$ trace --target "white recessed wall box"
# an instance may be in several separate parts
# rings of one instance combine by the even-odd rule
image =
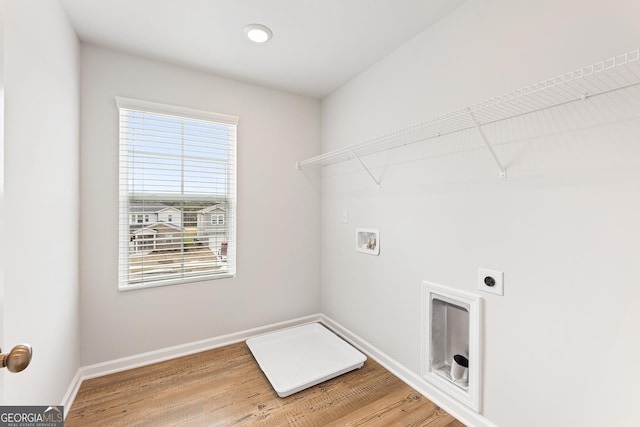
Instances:
[[[422,377],[438,388],[476,411],[480,413],[481,401],[482,335],[481,337],[482,300],[480,296],[429,282],[422,281]]]
[[[380,248],[379,233],[377,229],[373,229],[357,228],[356,231],[356,251],[368,254],[377,256],[380,252]]]

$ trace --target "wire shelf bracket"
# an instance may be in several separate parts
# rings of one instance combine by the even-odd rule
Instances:
[[[460,132],[476,129],[498,166],[500,178],[506,178],[506,170],[484,132],[483,127],[507,120],[578,102],[583,102],[595,97],[633,88],[640,86],[640,48],[533,84],[448,113],[429,120],[399,129],[361,143],[334,150],[297,162],[295,168],[302,170],[313,167],[321,167],[355,159],[379,188],[381,180],[376,178],[363,161],[363,157],[384,151],[433,140]]]
[[[380,180],[376,179],[372,172],[370,170],[364,163],[361,159],[360,156],[357,155],[355,151],[351,150],[351,153],[367,173],[372,180],[376,183],[378,189],[380,185]]]
[[[468,113],[474,125],[481,137],[484,143],[488,149],[497,165],[499,169],[499,177],[502,179],[506,178],[506,169],[501,162],[491,145],[488,139],[470,108],[469,107]]]

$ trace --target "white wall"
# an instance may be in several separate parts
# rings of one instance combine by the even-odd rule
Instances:
[[[5,0],[0,0],[0,242],[4,242],[4,162],[4,31]],[[4,333],[4,244],[0,244],[0,345],[4,345],[3,339]],[[4,376],[0,374],[0,406],[4,401]]]
[[[258,87],[182,68],[90,46],[82,45],[81,180],[81,254],[80,258],[82,341],[82,364],[87,365],[291,319],[319,312],[319,195],[295,169],[295,161],[319,152],[320,104],[317,100]],[[236,278],[118,293],[117,279],[118,195],[118,117],[114,96],[129,97],[240,116],[238,135],[238,217],[237,274]]]
[[[79,366],[79,337],[78,314],[79,295],[78,272],[78,250],[79,98],[79,44],[58,1],[21,0],[5,2],[4,71],[5,95],[4,124],[4,234],[2,243],[4,255],[4,327],[2,349],[7,350],[24,341],[33,345],[34,357],[30,366],[20,374],[12,374],[4,370],[0,373],[4,378],[4,404],[42,405],[59,404]]]
[[[322,218],[322,311],[412,370],[420,375],[420,281],[424,279],[475,293],[478,267],[505,271],[505,296],[485,295],[484,418],[501,427],[636,425],[640,365],[632,362],[640,349],[640,313],[633,304],[640,299],[640,221],[640,161],[638,103],[614,97],[619,105],[604,104],[594,99],[587,104],[524,118],[492,129],[492,136],[504,143],[496,147],[508,167],[508,179],[500,180],[489,153],[479,147],[478,136],[471,133],[366,159],[383,182],[379,191],[355,162],[328,167],[323,179]],[[423,121],[496,95],[639,47],[640,29],[629,17],[640,16],[640,3],[627,1],[527,0],[472,0],[322,101],[322,152],[362,141],[410,124]],[[355,227],[379,228],[381,254],[379,258],[356,253],[353,247]],[[558,131],[579,121],[579,130]],[[348,210],[349,224],[341,224],[343,210]],[[611,125],[620,112],[630,117]],[[605,117],[607,125],[593,125]],[[633,106],[631,115],[623,106]]]

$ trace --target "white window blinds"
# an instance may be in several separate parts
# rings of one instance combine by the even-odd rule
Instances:
[[[118,97],[115,101],[119,109],[120,147],[119,244],[119,289],[124,290],[233,276],[235,272],[236,133],[238,117]]]

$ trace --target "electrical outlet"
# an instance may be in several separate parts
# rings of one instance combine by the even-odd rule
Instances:
[[[348,210],[346,209],[345,208],[342,212],[342,222],[343,224],[347,224],[348,222]]]
[[[479,290],[486,292],[491,293],[502,296],[504,293],[504,287],[503,272],[481,268],[479,268],[478,273],[478,282],[477,286]]]

